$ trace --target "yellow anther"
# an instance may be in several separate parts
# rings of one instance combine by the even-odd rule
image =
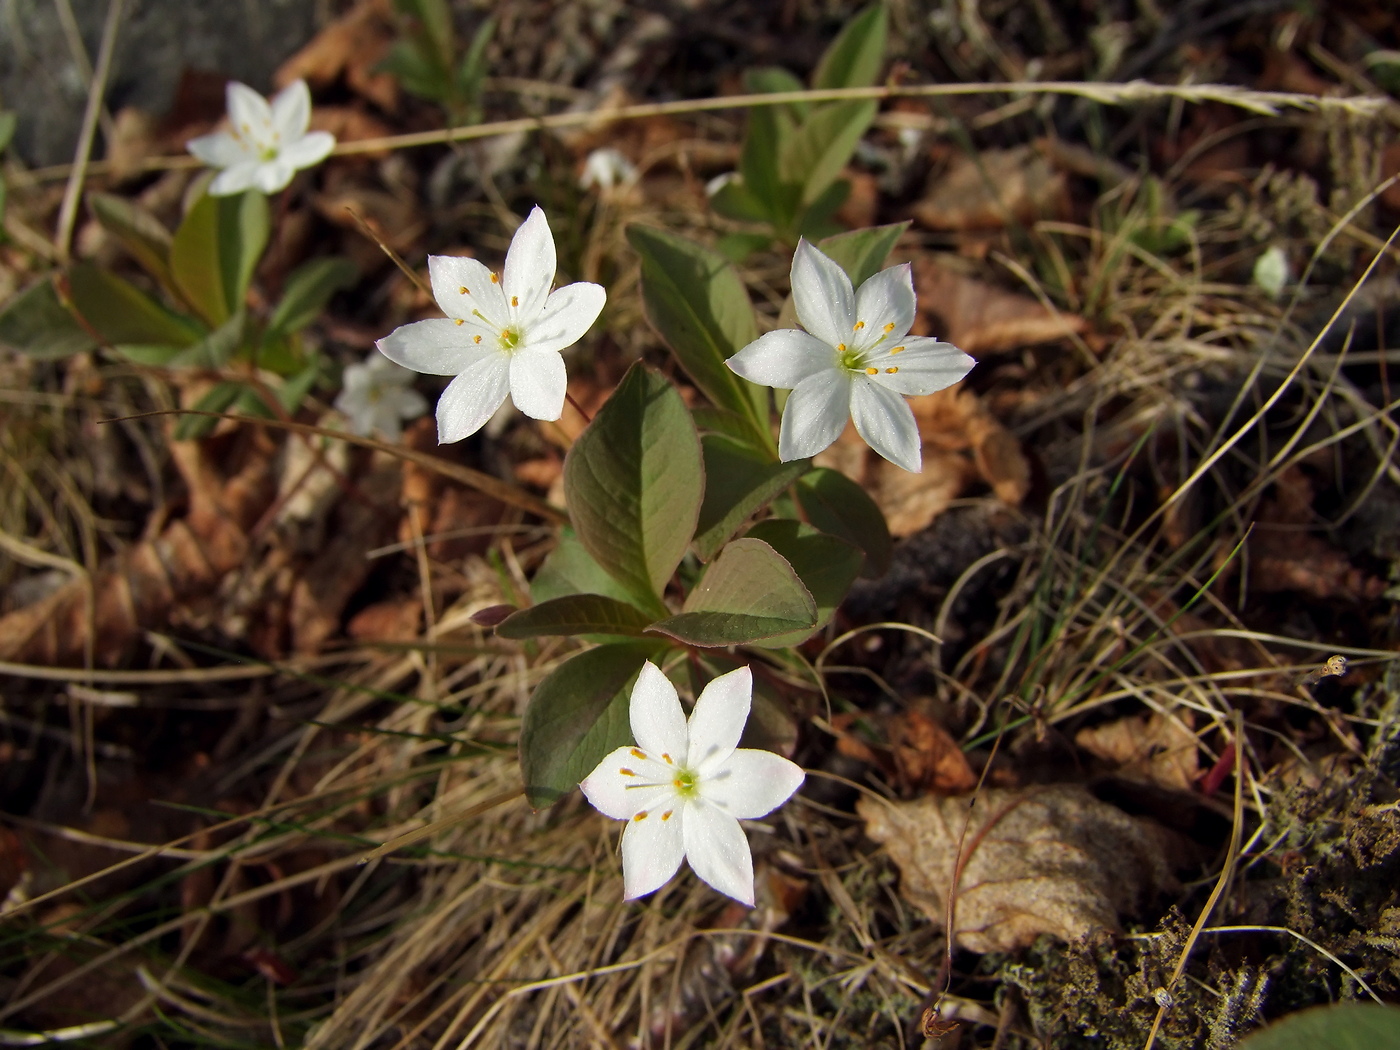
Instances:
[[[493,284],[499,284],[499,279],[496,273],[492,272],[490,275],[490,279]]]
[[[622,775],[634,777],[637,776],[637,773],[629,768],[623,767],[619,771]]]
[[[867,367],[865,370],[867,375],[875,375],[879,373],[879,369],[875,367]]]
[[[511,296],[511,307],[518,307],[519,303],[518,296]]]
[[[482,340],[482,335],[478,334],[473,337],[474,344],[480,344]]]
[[[891,355],[896,354],[903,352],[907,348],[904,346],[900,346],[892,349],[890,352]]]
[[[633,748],[629,751],[634,757],[644,760],[648,757],[644,752],[637,748]]]
[[[465,323],[463,319],[454,319],[454,325],[461,326]]]
[[[898,367],[890,367],[885,370],[887,374],[894,374],[899,371]]]
[[[864,328],[866,323],[863,321],[857,321],[854,326],[853,330],[858,331]]]
[[[673,781],[673,786],[678,789],[682,789],[684,786],[682,779],[678,778]]]
[[[673,763],[671,756],[667,753],[663,753],[662,757],[665,762],[669,764]]]
[[[664,822],[670,819],[674,811],[669,810],[662,814],[661,819]]]
[[[844,353],[847,349],[847,345],[844,343],[839,343],[836,348],[839,353]]]
[[[459,294],[469,294],[469,289],[465,286],[459,286]]]
[[[647,816],[647,812],[640,812],[635,815],[633,819],[634,821],[639,822],[643,820]]]
[[[894,330],[896,326],[893,322],[885,324],[883,331],[888,334]]]

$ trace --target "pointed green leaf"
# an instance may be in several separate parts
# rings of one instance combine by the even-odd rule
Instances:
[[[771,221],[766,207],[747,188],[741,176],[737,175],[729,179],[709,198],[710,205],[716,213],[739,222],[764,223]]]
[[[852,19],[828,48],[819,63],[813,78],[813,88],[824,89],[871,86],[877,82],[885,53],[888,31],[888,18],[883,4],[877,3],[866,8]]]
[[[625,602],[631,600],[628,591],[593,559],[581,543],[573,529],[566,527],[560,531],[556,547],[546,558],[531,581],[530,588],[532,599],[537,605],[566,595],[584,594],[601,595]]]
[[[640,636],[654,618],[629,603],[596,594],[576,594],[553,599],[516,612],[495,628],[500,637],[519,639],[547,636],[598,634]]]
[[[90,263],[80,262],[73,266],[67,276],[68,287],[75,312],[110,346],[127,344],[183,347],[200,338],[202,332],[190,322],[173,314],[127,281]]]
[[[242,345],[247,319],[246,310],[240,306],[238,310],[205,337],[169,361],[172,367],[189,367],[217,369],[228,363]]]
[[[630,689],[645,660],[657,658],[666,647],[656,642],[636,641],[601,645],[570,658],[541,682],[530,699],[521,724],[520,765],[529,804],[537,808],[553,805],[576,787],[610,751],[634,741],[629,724]]]
[[[573,445],[564,464],[565,497],[577,535],[588,553],[628,590],[630,596],[652,610],[690,543],[701,504],[704,480],[699,437],[679,392],[664,378],[652,373],[639,363],[630,369],[623,381]]]
[[[170,256],[170,267],[174,282],[190,305],[212,326],[222,325],[243,302],[251,277],[268,239],[269,223],[267,199],[260,193],[250,190],[238,195],[222,197],[203,196],[195,203],[174,235]]]
[[[850,159],[860,139],[873,122],[877,109],[875,101],[830,102],[815,108],[785,144],[780,158],[779,169],[783,182],[801,186],[800,200],[803,205],[811,205],[831,186]]]
[[[11,298],[0,310],[0,347],[7,347],[34,359],[53,360],[96,349],[97,342],[91,333],[80,324],[60,298],[52,278],[44,278]]]
[[[671,348],[684,369],[713,403],[747,418],[757,440],[771,445],[764,389],[742,380],[726,366],[725,360],[758,337],[752,306],[742,281],[730,263],[720,253],[666,231],[633,224],[626,229],[629,242],[642,258],[643,299],[648,320]]]
[[[1371,1003],[1348,1002],[1308,1009],[1285,1016],[1265,1028],[1250,1035],[1238,1044],[1240,1050],[1400,1050],[1400,1008]]]
[[[354,284],[359,275],[359,270],[351,260],[341,257],[329,257],[310,260],[291,273],[284,284],[282,297],[268,322],[268,337],[287,335],[298,331],[316,319],[336,292]]]
[[[705,468],[706,486],[694,540],[695,551],[702,561],[709,561],[749,518],[811,468],[808,459],[776,464],[746,444],[720,435],[707,435],[702,440]]]
[[[857,288],[884,267],[890,253],[899,239],[907,231],[910,222],[897,223],[850,231],[823,239],[816,246],[845,269],[853,284]]]
[[[816,603],[788,562],[769,545],[757,539],[745,538],[731,542],[721,551],[687,599],[682,612],[653,624],[650,629],[670,636],[688,644],[705,647],[745,644],[815,628],[817,620]]]
[[[12,140],[17,124],[17,114],[13,111],[0,111],[0,152],[4,151],[9,145]]]
[[[750,68],[744,72],[743,78],[746,91],[752,94],[777,94],[805,91],[806,85],[788,69],[778,66]],[[809,110],[809,104],[805,101],[793,101],[774,108],[780,110],[794,122],[800,122],[806,115]]]
[[[288,414],[295,414],[320,377],[322,368],[322,361],[318,358],[314,358],[300,371],[290,376],[277,388],[276,393],[279,402]]]
[[[817,607],[817,623],[814,629],[768,639],[758,644],[766,648],[780,648],[799,644],[829,622],[859,573],[863,560],[863,553],[851,544],[798,521],[789,519],[770,519],[757,524],[745,535],[766,542],[788,562],[811,594]]]
[[[115,237],[138,264],[167,289],[175,290],[169,267],[172,236],[156,216],[128,199],[114,195],[94,191],[88,194],[88,205],[100,225]]]
[[[226,412],[248,389],[243,383],[227,381],[217,384],[203,395],[192,408],[195,412]],[[202,437],[211,432],[218,423],[218,419],[200,415],[186,415],[181,418],[175,429],[174,436],[175,440],[187,440]]]
[[[892,540],[882,513],[863,488],[837,471],[819,467],[806,475],[796,485],[798,502],[811,524],[823,531],[854,545],[863,551],[865,556],[862,575],[873,578],[882,575],[888,570],[892,553]]]

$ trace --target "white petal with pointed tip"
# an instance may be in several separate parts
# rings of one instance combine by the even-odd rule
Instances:
[[[833,347],[806,332],[795,329],[779,329],[764,334],[728,359],[728,366],[741,377],[761,385],[782,389],[793,389],[805,379],[832,368],[836,355]]]
[[[262,165],[252,160],[236,164],[220,173],[210,184],[208,192],[213,196],[226,196],[236,194],[255,187],[259,179]]]
[[[738,819],[756,819],[766,815],[789,799],[805,780],[805,772],[794,763],[772,752],[754,749],[736,749],[717,772],[701,780],[700,795],[709,803]]]
[[[311,99],[306,81],[299,79],[280,91],[270,102],[270,119],[273,130],[279,134],[285,143],[304,136],[310,123]]]
[[[290,182],[295,173],[292,166],[279,160],[275,160],[258,165],[254,178],[255,186],[265,194],[275,193],[286,187]]]
[[[334,148],[336,143],[334,136],[324,131],[312,131],[299,138],[289,142],[279,150],[278,161],[298,170],[315,166],[325,160]]]
[[[701,802],[687,807],[684,816],[684,853],[697,876],[717,890],[751,907],[754,903],[753,867],[750,847],[737,820],[713,806]]]
[[[898,355],[886,355],[881,360],[881,373],[874,378],[879,384],[900,394],[913,396],[930,394],[946,388],[963,379],[975,364],[975,360],[949,343],[925,337],[909,337],[904,340],[905,350]],[[898,366],[898,373],[890,374],[886,369],[890,366]]]
[[[742,667],[709,681],[698,697],[688,723],[689,745],[685,765],[704,777],[724,763],[735,750],[750,713],[752,689],[752,673],[748,667]]]
[[[668,753],[674,761],[680,761],[687,752],[688,731],[685,717],[675,688],[655,664],[647,661],[643,665],[631,695],[629,711],[631,729],[640,749],[656,759]]]
[[[216,132],[192,139],[186,143],[187,150],[199,160],[209,166],[222,169],[231,167],[249,160],[249,154],[239,142],[226,132]]]
[[[785,407],[780,428],[779,449],[783,462],[813,456],[830,446],[841,434],[849,414],[851,380],[842,370],[830,369],[805,379],[793,389]]]
[[[832,347],[849,342],[854,322],[854,295],[849,277],[839,265],[803,239],[799,241],[791,271],[792,294],[798,318],[807,331]]]
[[[561,351],[577,343],[597,319],[606,302],[606,292],[600,285],[584,282],[576,282],[555,291],[549,295],[541,312],[526,325],[525,335],[531,349]]]
[[[497,355],[496,346],[488,344],[484,336],[481,344],[472,343],[473,334],[491,335],[488,330],[465,323],[458,325],[455,321],[446,319],[428,319],[401,326],[375,343],[379,350],[390,361],[419,373],[438,375],[458,375],[487,354]]]
[[[652,810],[644,820],[630,820],[623,834],[621,847],[624,873],[624,898],[630,900],[657,890],[674,876],[686,854],[685,814],[677,807],[668,819],[661,819],[666,810]]]
[[[852,384],[850,402],[852,419],[860,436],[880,455],[904,469],[914,473],[921,472],[921,441],[915,419],[909,405],[899,394],[876,382],[858,379]]]
[[[507,395],[509,387],[508,364],[506,358],[499,353],[489,352],[483,354],[450,383],[440,397],[437,408],[438,435],[440,443],[449,443],[461,440],[479,430],[499,407]]]
[[[636,786],[640,781],[637,775],[639,762],[629,747],[621,747],[609,753],[579,786],[591,805],[607,816],[616,820],[630,819],[646,802],[638,796],[642,790]]]
[[[509,324],[510,316],[499,284],[491,280],[491,273],[484,264],[474,258],[454,256],[429,256],[429,272],[432,290],[438,305],[449,317],[466,320],[474,324],[482,324],[473,311],[478,311],[495,330],[482,328],[496,338],[500,330]]]
[[[271,111],[266,99],[248,86],[236,81],[229,81],[226,86],[226,104],[230,119],[236,128],[258,133],[271,122]]]
[[[510,357],[510,385],[512,401],[521,412],[532,418],[549,421],[558,420],[562,414],[567,384],[566,368],[559,352],[536,350],[527,346]]]
[[[534,318],[541,310],[550,293],[557,267],[555,245],[544,211],[536,205],[515,233],[507,254],[502,282],[504,294],[516,317],[524,321]]]
[[[912,267],[908,264],[888,268],[874,275],[863,283],[856,296],[855,314],[858,321],[864,321],[866,326],[856,337],[856,345],[867,346],[879,338],[882,346],[890,345],[908,332],[915,318],[916,300],[912,279]],[[884,329],[889,325],[894,325],[887,334]]]

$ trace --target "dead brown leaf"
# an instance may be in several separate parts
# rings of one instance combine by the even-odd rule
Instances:
[[[955,940],[959,947],[978,952],[1016,951],[1046,933],[1070,942],[1099,930],[1118,930],[1120,916],[1132,914],[1158,892],[1171,888],[1175,882],[1161,848],[1147,826],[1073,785],[1039,785],[1016,790],[984,789],[970,805],[966,797],[928,797],[900,804],[863,798],[856,804],[869,836],[886,847],[900,869],[902,894],[940,927],[947,921],[948,894],[957,872]]]
[[[1053,341],[1082,333],[1088,328],[1085,319],[1075,314],[1052,312],[1037,300],[964,275],[926,258],[914,262],[915,284],[921,311],[928,316],[932,331],[974,357],[979,357]]]
[[[1116,772],[1131,779],[1153,783],[1172,789],[1191,790],[1199,776],[1198,743],[1195,734],[1190,730],[1191,712],[1183,708],[1170,718],[1155,710],[1150,716],[1131,716],[1080,730],[1075,737],[1075,743],[1089,753],[1118,767]]]
[[[964,794],[977,784],[977,778],[960,746],[940,723],[922,712],[911,710],[896,717],[891,727],[891,739],[894,762],[904,791],[911,794]]]
[[[956,154],[945,170],[932,178],[921,201],[914,206],[913,213],[919,223],[931,229],[958,230],[1000,229],[1008,225],[1030,223],[1040,218],[1063,213],[1068,207],[1065,175],[1054,168],[1044,153],[1031,144],[1004,150],[986,150],[972,157]]]
[[[423,605],[420,597],[415,595],[408,598],[385,601],[373,604],[363,609],[352,618],[347,626],[347,634],[356,641],[362,643],[389,642],[409,642],[417,637],[423,618]]]
[[[390,5],[386,0],[361,0],[354,7],[320,31],[309,43],[284,62],[274,74],[273,81],[279,88],[303,78],[313,87],[326,87],[343,74],[348,88],[388,112],[395,112],[398,104],[398,82],[389,72],[376,72],[376,68],[387,54],[396,36]]]

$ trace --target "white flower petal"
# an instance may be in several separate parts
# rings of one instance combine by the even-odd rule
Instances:
[[[584,282],[577,282],[556,290],[549,295],[539,315],[527,325],[524,335],[527,344],[531,349],[561,351],[578,342],[597,319],[606,301],[606,292],[600,285]]]
[[[468,324],[458,325],[455,321],[446,319],[428,319],[401,326],[376,342],[377,349],[389,360],[419,373],[438,375],[457,375],[485,356],[503,357],[494,342],[484,339],[480,345],[472,343],[473,333],[481,334]]]
[[[480,325],[482,321],[473,314],[478,310],[487,323],[494,328],[493,337],[508,325],[510,317],[500,285],[493,281],[491,272],[477,259],[457,256],[429,256],[428,261],[432,288],[439,307],[450,317],[461,319]]]
[[[397,442],[402,434],[402,427],[399,415],[392,405],[382,399],[370,407],[371,432],[378,431],[385,440],[391,443]]]
[[[738,375],[759,385],[783,389],[792,389],[805,379],[834,366],[836,352],[832,346],[805,332],[795,329],[780,329],[764,334],[729,358],[726,363]]]
[[[786,403],[781,423],[779,441],[780,459],[787,462],[816,455],[834,442],[844,429],[849,414],[852,380],[843,370],[832,368],[805,379],[794,388]]]
[[[608,754],[579,785],[588,801],[603,814],[614,819],[628,819],[659,801],[661,787],[641,787],[645,780],[633,747],[621,747]],[[662,786],[673,796],[674,788],[668,783]]]
[[[641,750],[671,763],[680,761],[687,753],[688,732],[685,716],[674,687],[657,666],[647,660],[643,665],[631,695],[629,711],[631,728]]]
[[[449,384],[440,397],[437,408],[438,435],[439,443],[445,444],[464,439],[480,429],[503,402],[508,392],[508,365],[505,356],[497,352],[487,352],[464,370]]]
[[[517,351],[510,359],[510,384],[512,401],[521,412],[532,418],[551,421],[559,419],[562,414],[567,384],[566,370],[561,354],[553,351],[538,351],[528,346]]]
[[[226,169],[213,179],[207,191],[211,196],[227,196],[243,192],[256,186],[263,165],[254,161],[244,161]]]
[[[916,473],[921,472],[921,440],[913,414],[907,402],[896,392],[876,382],[858,378],[852,383],[850,399],[851,414],[859,434],[878,454],[906,470]]]
[[[652,808],[642,820],[630,819],[623,833],[621,848],[624,873],[624,899],[632,900],[657,890],[675,875],[686,852],[685,814],[678,800],[673,809]]]
[[[311,112],[311,96],[305,80],[299,79],[286,87],[271,100],[269,108],[272,130],[279,135],[283,144],[288,144],[302,137],[309,127]]]
[[[904,350],[897,354],[885,354],[870,358],[872,364],[880,367],[879,375],[871,377],[882,386],[904,395],[925,395],[946,388],[963,379],[975,364],[975,360],[949,343],[926,337],[909,337],[904,340]],[[898,371],[894,373],[889,372],[889,367],[897,367]]]
[[[323,131],[315,131],[293,140],[285,142],[278,154],[278,160],[296,169],[305,169],[320,164],[336,146],[336,139],[331,133]]]
[[[295,173],[295,168],[279,159],[259,164],[254,173],[254,185],[265,194],[271,194],[282,190],[289,184]]]
[[[428,406],[426,398],[416,390],[408,389],[403,389],[390,396],[384,396],[385,403],[391,406],[399,418],[403,420],[414,419],[426,413]]]
[[[699,786],[701,797],[737,819],[754,819],[764,816],[784,803],[804,782],[805,774],[801,767],[783,757],[768,751],[752,749],[739,749],[734,751],[720,768],[702,779]]]
[[[364,389],[356,389],[347,382],[334,401],[333,407],[347,418],[352,432],[363,436],[368,433],[367,422],[367,414],[370,408],[369,400]]]
[[[908,264],[885,269],[865,281],[857,293],[855,309],[857,323],[864,322],[865,327],[855,334],[854,345],[865,347],[878,343],[882,346],[890,345],[907,334],[915,319],[916,301],[912,278],[912,267]]]
[[[754,903],[754,892],[752,859],[749,845],[737,820],[715,807],[702,802],[685,807],[683,826],[685,854],[698,877],[717,890],[751,907]]]
[[[840,266],[802,238],[796,250],[791,269],[792,293],[798,319],[807,331],[832,347],[849,342],[854,323],[854,294],[850,279]]]
[[[217,132],[197,137],[185,143],[187,150],[199,160],[210,167],[222,169],[230,167],[250,159],[249,154],[236,138],[225,132]]]
[[[704,778],[710,770],[717,769],[735,750],[750,712],[752,689],[752,671],[744,666],[714,679],[705,686],[697,700],[688,723],[689,741],[686,766]]]
[[[527,324],[541,311],[552,287],[557,267],[555,245],[544,211],[536,205],[514,235],[506,257],[502,279],[503,290],[514,317]]]
[[[229,118],[241,134],[259,137],[267,130],[271,123],[271,111],[266,99],[256,91],[241,82],[229,81],[226,86],[226,101]]]

